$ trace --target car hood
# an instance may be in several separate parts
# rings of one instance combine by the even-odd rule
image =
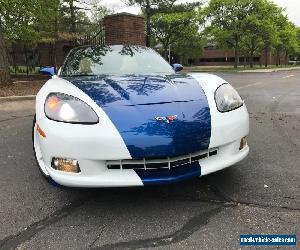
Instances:
[[[191,76],[175,74],[173,75],[157,75],[135,76],[131,75],[121,76],[96,76],[88,77],[90,76],[76,77],[63,77],[76,86],[91,97],[99,106],[126,106],[152,104],[171,102],[179,102],[197,100],[202,98],[203,92],[198,82],[195,81]]]
[[[183,155],[207,149],[210,143],[211,129],[211,120],[210,111],[207,99],[200,85],[195,78],[185,75],[171,75],[163,76],[108,76],[65,78],[88,95],[101,107],[111,120],[123,139],[132,158],[136,159],[170,157]],[[173,122],[168,122],[165,118],[171,116],[176,118]]]

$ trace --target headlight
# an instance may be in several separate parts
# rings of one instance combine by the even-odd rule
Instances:
[[[99,119],[94,110],[87,104],[81,100],[75,97],[66,94],[58,93],[50,93],[46,99],[45,105],[44,110],[45,108],[45,113],[48,118],[55,121],[70,123],[83,124],[95,124],[99,122]]]
[[[223,84],[216,90],[215,95],[215,100],[217,108],[220,112],[227,112],[238,108],[242,106],[244,102],[243,101],[237,92],[231,85],[227,84]]]

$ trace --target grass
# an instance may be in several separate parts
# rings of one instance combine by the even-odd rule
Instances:
[[[10,66],[10,70],[11,74],[16,75],[27,75],[27,67],[25,66]],[[30,66],[28,68],[28,74],[31,75],[39,74],[40,67]]]
[[[232,67],[234,66],[185,66],[184,69],[185,72],[223,72],[221,71],[228,72],[234,72],[247,71],[264,70],[279,69],[296,68],[300,68],[300,65],[282,65],[278,66],[274,65],[270,65],[266,68],[267,67],[255,65],[252,69],[250,66],[240,66],[237,68]]]

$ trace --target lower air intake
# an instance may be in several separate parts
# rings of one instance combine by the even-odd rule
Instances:
[[[106,165],[108,169],[145,169],[143,170],[152,169],[168,169],[185,166],[185,165],[189,165],[202,159],[203,159],[217,155],[218,151],[217,149],[211,149],[207,151],[202,151],[182,156],[168,158],[156,159],[140,159],[138,160],[134,159],[128,160],[112,160],[106,161]]]

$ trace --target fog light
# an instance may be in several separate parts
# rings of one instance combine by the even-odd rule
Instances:
[[[60,158],[53,158],[52,161],[52,168],[53,168],[60,171],[75,173],[79,173],[80,171],[79,165],[77,160],[72,159]]]
[[[247,146],[248,144],[247,145],[247,141],[246,137],[245,137],[241,139],[240,144],[239,150],[241,150]]]

